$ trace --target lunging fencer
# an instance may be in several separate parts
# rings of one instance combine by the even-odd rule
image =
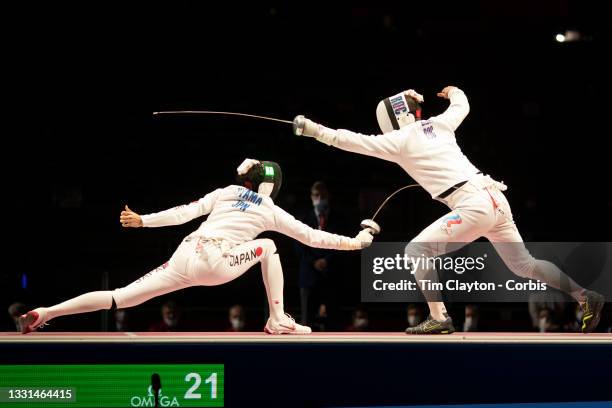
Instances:
[[[375,111],[382,135],[369,136],[342,129],[338,130],[328,128],[301,116],[295,117],[294,124],[294,134],[312,137],[321,142],[340,149],[375,157],[397,163],[435,199],[447,205],[452,210],[434,222],[414,238],[406,248],[406,253],[409,257],[438,256],[460,247],[461,243],[468,243],[484,236],[493,244],[505,264],[518,276],[539,280],[572,296],[583,308],[582,332],[591,332],[597,327],[605,300],[603,296],[595,292],[584,289],[553,264],[547,261],[534,259],[525,247],[521,236],[513,220],[510,206],[503,192],[508,187],[479,171],[462,152],[456,141],[455,132],[469,112],[469,103],[462,89],[449,85],[436,95],[450,100],[450,106],[440,115],[421,121],[421,104],[424,98],[414,90],[409,90],[382,100]],[[431,291],[422,289],[430,310],[430,317],[417,326],[405,329],[407,334],[448,334],[454,332],[452,320],[448,314],[439,291]],[[426,263],[415,269],[415,277],[418,281],[426,277],[431,280],[437,279],[436,271]]]
[[[210,214],[197,230],[186,237],[168,261],[127,286],[110,291],[98,291],[87,293],[51,307],[41,307],[28,312],[20,317],[22,332],[28,334],[55,317],[107,309],[132,307],[158,296],[191,286],[213,286],[229,282],[237,278],[257,263],[261,262],[262,275],[267,295],[270,316],[263,331],[270,334],[304,334],[312,332],[309,327],[298,324],[284,312],[283,295],[283,273],[280,259],[273,241],[269,239],[253,239],[266,230],[277,231],[313,247],[343,250],[358,250],[372,243],[372,235],[365,229],[352,238],[333,234],[308,227],[273,203],[282,183],[282,170],[277,163],[247,159],[237,169],[238,184],[220,188],[189,204],[156,213],[141,216],[127,208],[121,212],[120,221],[123,227],[158,227],[183,224],[197,217]]]

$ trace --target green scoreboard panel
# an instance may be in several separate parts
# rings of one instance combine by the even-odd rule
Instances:
[[[161,389],[159,393],[159,407],[222,407],[224,403],[224,365],[220,364],[193,365],[189,364],[116,364],[110,365],[101,364],[97,365],[0,365],[0,407],[153,407],[155,402],[151,384],[151,376],[155,373],[159,374],[161,381]]]

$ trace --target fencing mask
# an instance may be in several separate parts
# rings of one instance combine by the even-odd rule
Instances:
[[[269,196],[274,200],[278,194],[282,183],[282,172],[280,167],[277,163],[269,161],[261,161],[250,159],[245,159],[241,165],[237,169],[237,180],[239,184],[247,188],[260,194]]]
[[[423,102],[423,97],[413,90],[409,90],[384,99],[378,103],[376,110],[377,121],[382,132],[387,133],[401,128],[421,119],[421,111],[420,102]]]

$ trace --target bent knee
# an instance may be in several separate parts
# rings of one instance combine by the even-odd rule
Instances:
[[[120,309],[133,306],[127,303],[125,299],[129,298],[125,292],[125,287],[120,287],[122,288],[117,288],[111,291],[110,292],[112,301],[111,308]]]
[[[266,238],[265,238],[257,240],[260,248],[261,247],[263,251],[263,257],[268,257],[273,255],[277,252],[277,248],[273,240]]]

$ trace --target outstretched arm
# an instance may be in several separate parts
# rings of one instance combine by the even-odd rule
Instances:
[[[193,219],[210,213],[216,201],[221,189],[217,189],[202,198],[187,205],[183,205],[159,212],[141,216],[130,210],[127,205],[124,211],[121,212],[120,221],[123,227],[158,227],[183,224]]]
[[[362,154],[396,162],[398,157],[401,153],[404,140],[401,134],[393,132],[376,136],[369,136],[343,129],[331,129],[316,123],[302,116],[298,116],[294,121],[294,134],[312,137],[323,143],[348,151]]]
[[[371,234],[365,230],[361,231],[355,238],[350,238],[345,236],[334,234],[320,230],[314,229],[296,219],[291,215],[279,207],[275,207],[274,218],[274,224],[270,229],[284,234],[299,241],[304,244],[313,247],[320,248],[344,250],[356,250],[361,249],[370,245],[373,238]]]
[[[436,117],[445,123],[454,131],[456,130],[468,114],[470,109],[467,97],[462,90],[454,86],[448,86],[436,95],[442,98],[450,100],[450,105],[445,112]]]

